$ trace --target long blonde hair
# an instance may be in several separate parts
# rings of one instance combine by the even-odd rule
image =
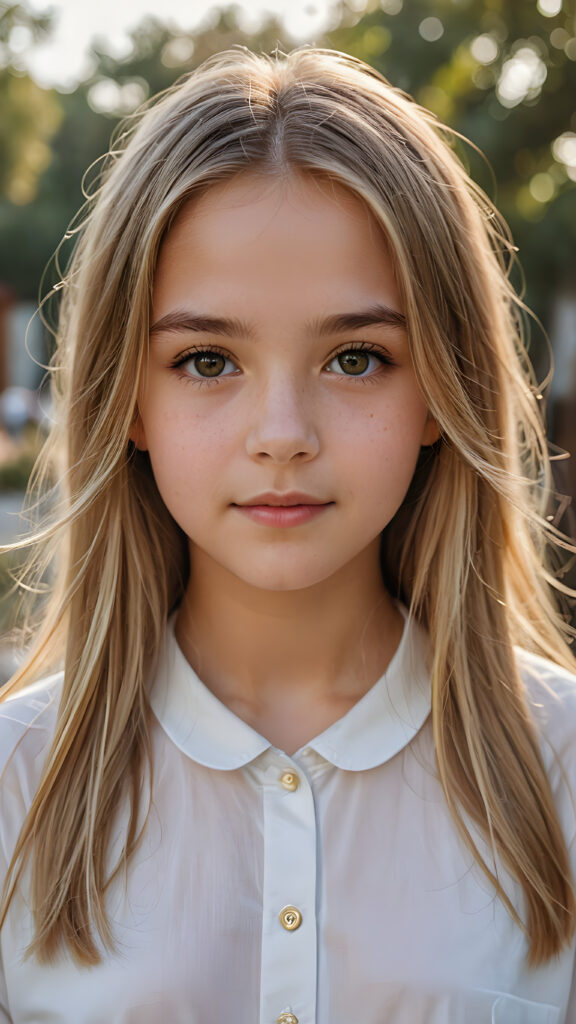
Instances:
[[[159,246],[179,210],[189,198],[252,167],[274,175],[291,169],[332,178],[363,199],[381,222],[395,255],[416,374],[442,438],[422,459],[406,501],[382,537],[382,561],[386,582],[430,631],[433,723],[438,774],[455,823],[515,920],[528,934],[531,964],[542,963],[562,949],[574,932],[574,898],[567,851],[512,648],[520,643],[573,669],[574,665],[551,594],[552,578],[544,567],[550,542],[565,543],[547,519],[550,481],[545,435],[522,344],[522,310],[506,275],[512,247],[504,227],[487,198],[472,184],[453,152],[446,128],[366,65],[341,53],[304,47],[284,56],[260,57],[240,49],[213,57],[149,107],[117,137],[79,237],[66,278],[53,371],[56,419],[42,467],[57,465],[61,499],[55,521],[38,534],[39,551],[50,547],[55,583],[30,655],[7,689],[10,694],[46,670],[64,664],[64,684],[56,731],[39,786],[15,849],[4,893],[4,918],[25,866],[30,863],[36,932],[30,951],[47,961],[65,946],[81,964],[99,962],[99,941],[112,948],[115,942],[106,912],[107,853],[114,814],[125,800],[130,809],[120,867],[129,859],[141,835],[143,778],[151,763],[145,682],[162,642],[167,615],[182,597],[188,572],[186,539],[168,514],[156,489],[147,456],[129,441],[147,349],[151,289]],[[499,861],[522,883],[525,911],[514,909],[497,876]],[[473,840],[473,826],[481,829],[495,860],[484,862]]]

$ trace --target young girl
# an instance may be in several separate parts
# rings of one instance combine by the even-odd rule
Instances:
[[[0,853],[3,871],[1,1020],[70,1024],[559,1024],[576,1020],[574,891],[576,684],[565,628],[550,595],[549,542],[567,545],[550,521],[550,479],[539,406],[521,346],[521,307],[505,276],[510,244],[487,199],[470,183],[435,119],[361,63],[336,52],[304,48],[271,59],[239,51],[216,56],[156,103],[117,141],[67,274],[54,372],[56,419],[49,453],[61,503],[37,541],[54,540],[53,590],[29,659],[7,689],[1,719]]]

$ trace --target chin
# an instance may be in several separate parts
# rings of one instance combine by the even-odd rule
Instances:
[[[252,572],[245,574],[237,574],[242,581],[247,585],[263,591],[271,592],[294,592],[311,588],[324,582],[328,576],[320,572],[311,574],[310,570],[297,572],[293,567],[288,569],[264,572]]]
[[[257,589],[271,593],[286,593],[302,591],[314,587],[323,581],[315,578],[302,580],[301,579],[283,578],[277,579],[271,578],[264,579],[244,580],[245,583]]]

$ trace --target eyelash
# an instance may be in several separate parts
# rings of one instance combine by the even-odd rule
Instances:
[[[169,368],[181,371],[179,375],[184,382],[200,386],[219,384],[235,374],[229,374],[210,377],[194,376],[181,369],[197,355],[216,354],[227,360],[234,361],[231,355],[225,350],[217,346],[206,347],[194,346],[175,358]],[[326,365],[332,362],[340,355],[350,352],[359,352],[373,355],[381,364],[383,368],[393,368],[396,364],[389,354],[372,343],[358,342],[346,344],[332,354]],[[354,380],[366,384],[375,383],[374,378],[380,376],[378,371],[363,375],[340,373],[329,371],[335,379]]]

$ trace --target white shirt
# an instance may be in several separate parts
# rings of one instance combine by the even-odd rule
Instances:
[[[535,971],[526,968],[527,943],[458,837],[434,773],[426,635],[410,621],[387,672],[347,714],[291,757],[275,748],[216,699],[189,667],[170,629],[150,698],[155,715],[152,811],[143,841],[125,877],[111,887],[108,904],[119,949],[94,968],[78,968],[67,956],[48,968],[22,956],[33,931],[25,890],[14,904],[0,938],[4,976],[0,988],[0,1021],[70,1024],[453,1024],[572,1024],[576,1019],[576,993],[570,998],[575,948]],[[53,676],[0,707],[0,754],[5,768],[0,789],[0,867],[3,872],[35,789],[54,724],[61,679]],[[576,679],[547,662],[524,653],[521,666],[543,734],[542,747],[569,842],[576,834],[572,799],[562,774],[576,784]],[[516,905],[521,908],[520,888],[500,869],[501,879]]]

